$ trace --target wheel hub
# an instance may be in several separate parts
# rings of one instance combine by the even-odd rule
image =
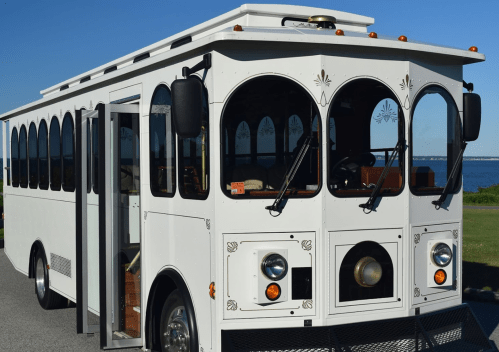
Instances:
[[[188,352],[190,348],[189,347],[190,339],[186,314],[185,309],[183,306],[176,308],[171,314],[168,320],[168,323],[166,328],[166,332],[164,332],[165,350],[172,352]]]
[[[36,265],[36,284],[37,292],[41,300],[42,298],[43,300],[45,293],[45,274],[43,262],[42,258],[39,258]]]

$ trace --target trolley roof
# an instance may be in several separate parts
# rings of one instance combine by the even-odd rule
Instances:
[[[87,90],[92,86],[132,72],[216,41],[232,40],[245,41],[260,41],[309,43],[372,47],[421,52],[451,57],[464,65],[485,60],[485,55],[467,50],[419,42],[410,39],[406,42],[399,41],[397,37],[378,35],[377,39],[370,38],[367,33],[367,27],[375,23],[373,18],[334,10],[290,5],[275,5],[245,4],[236,9],[122,57],[41,91],[43,98],[1,115],[0,119],[5,120],[53,101],[63,100],[64,95],[73,96]],[[305,20],[314,15],[332,16],[336,18],[336,29],[344,29],[344,36],[337,36],[334,30],[318,30],[299,22],[299,19]],[[242,32],[233,31],[233,25],[237,23],[244,27]],[[145,54],[150,56],[145,60],[138,61],[135,59]],[[116,67],[115,71],[105,74],[106,69]],[[185,44],[175,45],[185,39]]]

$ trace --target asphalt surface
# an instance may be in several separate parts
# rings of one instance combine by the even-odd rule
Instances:
[[[15,270],[3,249],[0,249],[0,351],[24,351],[29,352],[34,351],[41,352],[72,351],[79,352],[100,351],[99,334],[88,336],[76,334],[76,308],[73,307],[48,311],[42,309],[39,304],[34,291],[34,280]],[[469,301],[470,305],[487,335],[499,347],[499,304],[475,302]],[[121,349],[113,351],[121,351],[138,352],[142,349]]]
[[[15,270],[3,249],[0,249],[0,351],[51,352],[65,351],[84,352],[100,351],[100,334],[88,335],[76,334],[76,307],[47,311],[40,307],[34,289],[34,279],[29,279],[23,274]],[[119,349],[114,351],[138,352],[142,349]]]

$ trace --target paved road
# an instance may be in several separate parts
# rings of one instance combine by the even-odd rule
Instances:
[[[85,352],[100,351],[99,338],[100,334],[96,334],[90,337],[76,334],[76,308],[69,308],[47,311],[40,307],[34,291],[34,280],[28,278],[23,274],[15,270],[5,254],[4,249],[0,249],[0,351],[52,352],[65,351]],[[499,346],[499,304],[490,304],[475,302],[468,302],[474,311],[488,336]],[[117,351],[139,352],[141,349],[121,349]]]
[[[47,352],[71,351],[78,352],[85,352],[100,351],[100,333],[89,337],[76,334],[76,308],[68,308],[49,311],[43,310],[39,304],[34,289],[34,280],[15,270],[4,252],[4,249],[0,249],[0,351]],[[140,352],[140,349],[120,349],[115,351]]]

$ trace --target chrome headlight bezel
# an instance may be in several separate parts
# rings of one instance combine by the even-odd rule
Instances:
[[[444,268],[442,267],[446,267],[452,262],[453,256],[452,249],[446,243],[440,242],[435,244],[432,248],[431,253],[431,259],[434,264],[439,267]],[[440,256],[443,254],[448,256],[448,259],[444,262]],[[445,251],[448,253],[443,253],[443,251]]]
[[[261,264],[261,270],[264,276],[270,280],[274,281],[278,281],[282,279],[287,275],[288,269],[288,263],[286,259],[281,255],[277,253],[269,253],[263,257]],[[278,274],[273,273],[267,269],[271,268],[271,265],[279,262],[280,261],[283,265],[283,270]]]

